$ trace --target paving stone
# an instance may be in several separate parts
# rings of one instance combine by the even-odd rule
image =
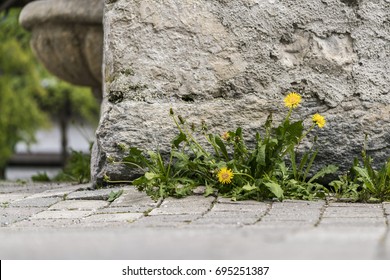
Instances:
[[[48,190],[61,188],[66,187],[70,184],[67,183],[50,183],[46,184],[38,183],[31,183],[31,182],[24,184],[19,183],[15,182],[0,182],[0,194],[11,193],[27,193],[31,194],[38,193]]]
[[[328,206],[331,207],[362,207],[366,209],[374,208],[374,209],[383,207],[380,205],[382,204],[365,203],[347,202],[330,202]]]
[[[98,209],[103,208],[109,205],[109,203],[105,201],[95,200],[64,200],[66,201],[61,201],[49,207],[49,210],[94,210]]]
[[[386,235],[383,246],[382,256],[381,256],[383,259],[390,260],[390,229],[389,229],[386,234]],[[388,221],[390,225],[390,220],[388,216]]]
[[[207,212],[211,207],[214,198],[210,197],[204,198],[206,197],[192,196],[181,199],[168,198],[161,204],[159,208],[153,209],[149,214],[149,216],[158,215],[170,215],[191,214],[202,214]]]
[[[319,215],[304,215],[306,216],[298,215],[288,215],[290,216],[284,215],[280,215],[276,216],[276,215],[271,216],[267,215],[261,219],[261,222],[277,222],[300,221],[306,222],[310,223],[315,224],[320,220]]]
[[[302,229],[306,230],[314,227],[317,221],[311,220],[261,220],[261,221],[247,227],[253,228],[268,229],[277,229],[278,231],[282,229],[286,229],[290,230],[295,229]]]
[[[0,207],[5,207],[12,202],[28,197],[31,194],[27,193],[11,193],[7,194],[0,194]]]
[[[233,199],[222,197],[217,197],[216,199],[216,203],[227,204],[232,204],[237,205],[241,204],[248,205],[258,205],[260,202],[254,200],[236,201],[231,200]]]
[[[49,197],[59,197],[66,198],[67,195],[84,187],[84,185],[76,185],[72,186],[66,185],[59,188],[58,188],[46,190],[42,192],[36,193],[30,196],[30,198]]]
[[[363,207],[327,207],[323,213],[323,217],[377,217],[383,217],[383,210],[381,206],[380,205],[378,206],[365,208]]]
[[[118,213],[114,214],[95,214],[88,217],[83,220],[83,223],[97,223],[116,222],[134,222],[134,221],[139,219],[145,216],[141,213]]]
[[[196,224],[207,224],[211,225],[224,224],[231,224],[238,225],[238,226],[251,224],[255,223],[258,219],[257,217],[245,217],[223,216],[219,216],[221,217],[215,216],[205,216],[191,223]]]
[[[331,218],[324,217],[319,224],[319,227],[386,227],[386,220],[385,218],[375,217],[370,218],[362,217],[357,218],[343,217],[329,217]]]
[[[272,209],[309,209],[313,208],[316,209],[320,209],[325,205],[325,201],[296,201],[286,200],[282,202],[276,202],[272,203]]]
[[[322,212],[321,209],[313,208],[305,209],[307,208],[288,208],[282,209],[284,208],[277,208],[279,209],[272,208],[267,212],[267,216],[320,216]]]
[[[188,224],[200,218],[200,215],[188,214],[184,214],[180,215],[165,215],[147,216],[138,220],[132,224],[134,225],[132,226],[141,227],[178,227],[183,225]]]
[[[376,241],[378,246],[382,238],[383,238],[387,231],[386,227],[368,227],[364,226],[362,227],[346,227],[342,228],[322,227],[315,227],[307,231],[303,231],[298,235],[291,237],[291,240],[297,241],[302,240],[306,240],[309,244],[315,239],[320,242],[326,241],[330,242],[335,241],[345,242],[347,243],[352,241],[356,242],[371,241]]]
[[[32,219],[78,219],[83,218],[92,214],[94,212],[93,211],[69,210],[61,210],[57,211],[53,210],[49,211],[44,211],[30,217]]]
[[[2,227],[7,226],[15,222],[30,218],[31,216],[44,210],[46,208],[5,208],[0,210],[0,226]]]
[[[215,218],[219,219],[228,218],[233,218],[238,220],[240,219],[249,218],[258,220],[259,219],[263,216],[262,213],[256,212],[239,212],[233,211],[229,212],[225,211],[211,211],[202,216],[205,218]]]
[[[390,203],[383,203],[383,208],[385,209],[385,213],[388,215],[390,215]]]
[[[127,187],[129,188],[125,188],[123,193],[121,196],[111,203],[110,207],[130,207],[132,208],[132,212],[143,212],[155,207],[157,204],[157,202],[153,201],[150,197],[143,192],[138,191],[135,187]]]
[[[15,201],[10,204],[11,207],[48,207],[62,200],[62,198],[58,197],[41,197],[39,198],[27,198]]]
[[[132,207],[131,206],[127,207],[107,207],[105,208],[97,209],[95,213],[98,214],[106,214],[125,213],[149,213],[153,208]]]
[[[25,220],[15,223],[11,225],[11,228],[24,228],[28,229],[35,228],[68,228],[72,226],[82,227],[80,225],[81,222],[80,219],[74,218],[75,219],[67,218],[52,218],[50,219],[33,219]]]
[[[245,226],[246,228],[246,225],[238,223],[216,223],[212,224],[202,223],[188,223],[184,224],[181,224],[176,227],[178,228],[190,230],[204,230],[202,231],[211,230],[222,230],[237,229],[241,229]]]
[[[124,189],[119,187],[117,188],[102,189],[94,190],[86,190],[76,191],[69,194],[66,198],[68,200],[102,200],[106,201],[108,199],[111,192],[116,192]]]
[[[265,213],[268,209],[270,207],[269,204],[265,203],[258,202],[256,203],[247,203],[249,204],[243,203],[223,203],[219,202],[214,204],[211,211],[216,212],[216,211],[225,212],[239,211],[240,212],[256,212]]]

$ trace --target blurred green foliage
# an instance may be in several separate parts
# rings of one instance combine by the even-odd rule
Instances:
[[[18,20],[20,9],[10,9],[8,14],[0,13],[0,140],[0,178],[7,162],[14,152],[16,144],[20,142],[30,144],[35,141],[35,133],[38,129],[50,126],[50,120],[59,118],[59,116],[66,106],[70,111],[67,115],[75,122],[85,121],[93,125],[97,123],[98,118],[99,106],[97,101],[89,88],[76,87],[58,79],[48,73],[33,55],[29,45],[30,35],[19,25]]]

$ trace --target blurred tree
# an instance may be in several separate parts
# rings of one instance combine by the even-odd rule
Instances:
[[[37,96],[37,99],[41,108],[51,116],[52,120],[59,123],[61,135],[61,152],[64,165],[67,159],[68,155],[67,145],[68,147],[68,140],[67,131],[70,123],[82,125],[85,122],[96,126],[98,118],[99,110],[98,104],[90,89],[85,87],[76,87],[68,83],[53,77],[48,77],[42,80],[42,86],[46,89],[45,94]]]
[[[41,87],[38,73],[36,69],[36,62],[33,58],[28,50],[28,34],[18,27],[16,11],[11,11],[7,17],[2,14],[0,14],[0,76],[0,178],[4,178],[5,165],[14,152],[15,147],[18,142],[24,142],[28,144],[34,141],[35,131],[46,123],[47,124],[45,115],[40,109],[33,95],[39,95],[44,93],[44,89]]]
[[[6,13],[0,11],[0,132],[0,179],[4,177],[4,171],[7,162],[14,152],[17,142],[23,142],[29,144],[35,141],[34,135],[37,129],[50,125],[49,119],[54,119],[60,123],[62,134],[63,157],[66,158],[67,138],[66,130],[72,119],[76,122],[85,121],[96,125],[98,118],[99,106],[90,89],[73,86],[50,75],[34,57],[29,46],[29,34],[22,29],[18,23],[19,9],[11,9]]]

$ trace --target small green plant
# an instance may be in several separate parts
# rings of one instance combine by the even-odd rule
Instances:
[[[50,182],[51,180],[47,173],[45,172],[42,173],[41,172],[37,173],[38,174],[32,176],[31,178],[33,182]]]
[[[347,175],[340,176],[338,180],[331,182],[330,185],[334,190],[338,198],[348,198],[354,201],[373,202],[381,202],[390,200],[390,159],[388,159],[378,171],[373,166],[373,160],[367,153],[367,135],[362,152],[362,160],[360,161],[356,158],[350,171]]]
[[[68,181],[80,183],[86,183],[90,181],[90,154],[85,154],[79,151],[72,151],[71,155],[69,156],[68,161],[66,165],[63,170],[59,172],[59,174],[54,177],[53,181]]]
[[[123,190],[120,190],[116,192],[112,191],[111,191],[107,200],[107,201],[111,203],[112,202],[116,200],[118,198],[123,194]]]
[[[8,208],[9,207],[9,203],[7,200],[6,202],[2,202],[0,206],[0,207],[4,208]]]
[[[316,126],[323,128],[326,122],[323,116],[316,114],[312,117],[312,125],[305,131],[302,119],[294,122],[291,117],[293,110],[301,103],[301,96],[293,91],[284,99],[285,105],[289,110],[285,118],[277,127],[273,126],[272,113],[267,119],[262,131],[256,133],[254,147],[249,148],[244,139],[242,128],[226,132],[221,136],[209,133],[204,122],[197,131],[195,125],[187,123],[185,119],[178,115],[171,109],[170,115],[178,130],[178,134],[172,141],[172,147],[166,161],[161,153],[153,151],[144,152],[134,147],[128,147],[122,144],[118,147],[127,154],[117,162],[142,171],[144,175],[131,182],[155,198],[170,196],[180,197],[192,194],[192,190],[199,185],[206,186],[205,196],[216,193],[232,198],[233,200],[252,199],[260,200],[274,198],[280,199],[287,198],[314,199],[324,197],[328,190],[315,180],[338,169],[333,165],[325,167],[315,174],[311,174],[311,169],[317,153],[313,148],[298,161],[296,156],[298,147],[301,142]],[[203,147],[194,135],[202,135],[208,143],[208,148]],[[106,176],[105,181],[116,183]]]

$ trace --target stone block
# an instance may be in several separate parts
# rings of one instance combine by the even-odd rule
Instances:
[[[40,212],[44,210],[46,208],[3,208],[5,209],[1,209],[0,216],[0,227],[4,227],[9,225],[15,222],[20,221],[27,219],[28,219],[35,214]]]
[[[5,207],[11,203],[15,201],[21,200],[22,199],[27,197],[31,194],[25,193],[8,193],[6,194],[0,194],[0,207]]]
[[[240,126],[244,129],[248,143],[253,143],[255,131],[260,131],[268,115],[273,111],[275,121],[280,121],[287,113],[282,101],[287,92],[296,91],[302,94],[305,101],[296,111],[295,117],[309,117],[317,111],[325,116],[328,125],[323,129],[317,131],[319,151],[315,168],[332,163],[340,166],[340,172],[349,169],[353,158],[360,155],[365,135],[369,135],[368,147],[376,162],[383,162],[390,156],[388,151],[390,102],[390,77],[387,73],[390,60],[388,13],[390,2],[382,0],[375,1],[362,0],[351,6],[342,1],[304,0],[269,1],[245,0],[226,1],[190,0],[177,1],[173,0],[120,0],[105,2],[104,23],[103,102],[102,111],[92,158],[92,176],[95,184],[101,184],[105,174],[114,180],[131,178],[138,172],[106,162],[108,157],[119,159],[124,156],[117,145],[121,143],[144,149],[159,150],[165,155],[170,148],[170,142],[178,132],[175,128],[169,115],[170,108],[197,126],[203,119],[213,133],[222,133]]]
[[[215,199],[212,197],[206,197],[208,198],[197,196],[188,197],[181,199],[169,198],[165,199],[161,205],[157,208],[155,208],[148,214],[149,216],[158,215],[170,215],[191,214],[198,214],[200,215],[206,213],[211,207],[212,201]]]
[[[100,189],[96,190],[82,190],[73,192],[68,195],[67,195],[66,199],[71,200],[106,200],[109,198],[109,194],[112,192],[117,192],[121,190],[123,188],[117,188]]]
[[[94,211],[98,209],[103,208],[109,205],[109,203],[105,201],[95,200],[66,200],[57,203],[48,208],[50,210],[89,210]]]
[[[367,218],[373,217],[373,218],[377,217],[380,218],[384,216],[383,210],[380,204],[378,205],[374,205],[371,207],[352,207],[354,206],[348,207],[330,207],[326,208],[323,214],[323,217],[326,218],[337,217],[362,218],[366,217]]]
[[[35,198],[28,198],[22,199],[15,201],[10,204],[11,207],[48,207],[62,200],[62,198],[58,197],[39,197]]]
[[[142,213],[117,213],[113,214],[95,214],[88,217],[83,220],[83,223],[97,223],[116,222],[126,222],[131,223],[139,219],[144,216]]]
[[[353,227],[360,227],[358,228],[365,227],[381,227],[385,228],[386,226],[386,218],[382,217],[327,217],[323,217],[319,223],[319,227],[342,227],[346,228]]]
[[[84,218],[92,214],[94,212],[93,211],[73,210],[60,210],[54,211],[56,210],[49,211],[51,210],[46,210],[48,211],[43,211],[34,215],[30,217],[31,220],[50,219],[79,219]]]
[[[260,202],[253,203],[249,202],[247,203],[215,203],[212,208],[212,212],[229,212],[233,211],[242,212],[256,213],[260,213],[264,214],[268,209],[269,208],[269,204]]]
[[[128,187],[124,189],[124,191],[121,196],[111,203],[110,206],[115,208],[120,207],[131,207],[131,212],[142,212],[147,211],[153,208],[158,204],[154,201],[147,195],[143,192],[138,191],[135,187]]]
[[[184,226],[192,223],[200,218],[202,216],[195,214],[171,214],[169,215],[161,215],[147,216],[144,218],[137,220],[134,224],[133,222],[132,226],[139,227],[145,227],[168,228],[175,228]]]

